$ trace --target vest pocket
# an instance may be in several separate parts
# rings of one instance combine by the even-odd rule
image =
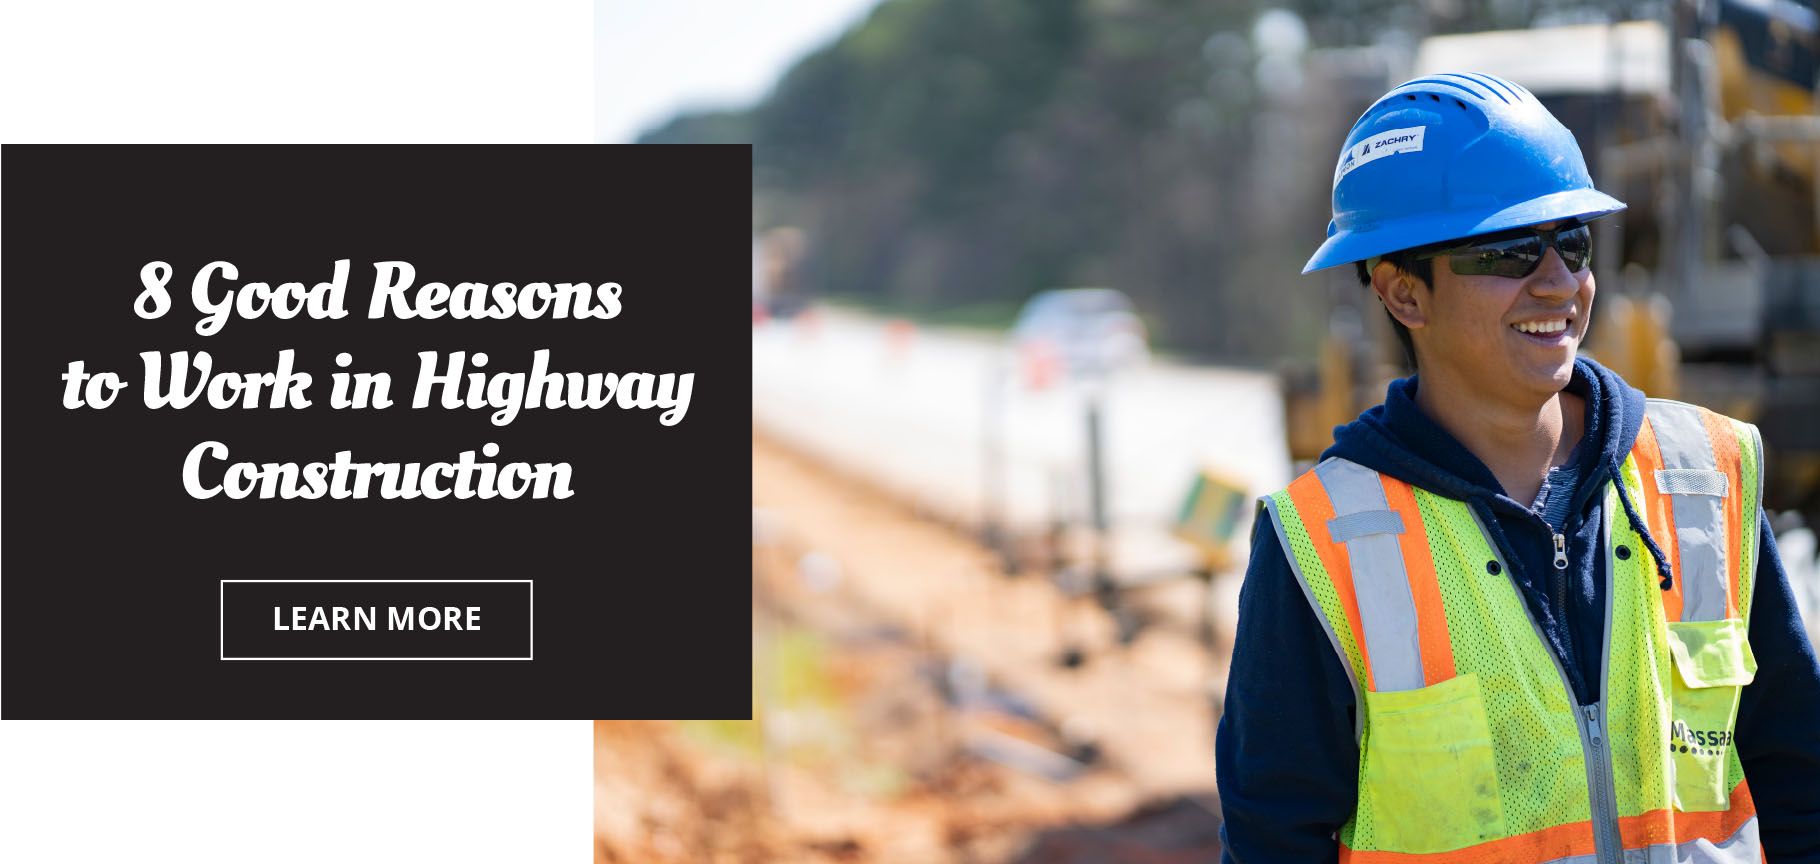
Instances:
[[[1365,693],[1368,715],[1361,780],[1361,795],[1369,796],[1375,849],[1412,853],[1443,852],[1505,836],[1506,832],[1489,724],[1476,674],[1465,674],[1421,689]]]
[[[1746,623],[1738,618],[1714,621],[1668,622],[1669,647],[1675,669],[1672,683],[1669,739],[1676,809],[1685,812],[1722,811],[1729,807],[1729,790],[1725,788],[1727,757],[1733,745],[1734,724],[1742,686],[1753,680],[1757,665],[1748,643]]]

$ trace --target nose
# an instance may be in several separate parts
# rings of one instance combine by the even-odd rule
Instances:
[[[1550,247],[1545,252],[1544,257],[1528,282],[1528,291],[1539,298],[1569,298],[1577,292],[1579,285],[1574,273],[1567,268],[1563,260],[1556,249]]]

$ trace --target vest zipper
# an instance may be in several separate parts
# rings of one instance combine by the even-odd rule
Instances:
[[[1612,743],[1604,733],[1609,726],[1604,720],[1607,703],[1603,697],[1609,694],[1615,576],[1615,561],[1612,553],[1613,505],[1617,494],[1615,487],[1621,477],[1609,481],[1605,493],[1598,553],[1604,557],[1604,608],[1599,679],[1600,700],[1588,710],[1596,740],[1603,738],[1602,747],[1596,747],[1597,771],[1589,771],[1589,783],[1597,782],[1588,788],[1595,822],[1595,848],[1601,861],[1619,864],[1625,855],[1618,826],[1618,812],[1612,766]]]
[[[1600,703],[1579,706],[1576,719],[1580,721],[1582,738],[1588,767],[1589,789],[1597,860],[1602,863],[1619,864],[1622,859],[1622,842],[1617,830],[1617,812],[1613,782],[1610,769],[1609,742],[1606,738],[1600,716],[1604,705]]]
[[[1553,590],[1554,607],[1562,621],[1562,635],[1563,648],[1572,656],[1576,655],[1579,649],[1573,634],[1568,593],[1566,543],[1563,533],[1555,532],[1552,526],[1546,526],[1551,533],[1554,546],[1553,574],[1549,582]],[[1577,692],[1569,681],[1570,694],[1576,695],[1574,701],[1578,703]]]

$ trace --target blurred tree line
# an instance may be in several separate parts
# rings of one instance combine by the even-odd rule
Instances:
[[[1333,160],[1352,121],[1401,73],[1417,40],[1428,34],[1631,17],[1648,11],[1539,0],[1391,2],[1387,0],[1225,0],[885,0],[860,25],[798,61],[759,104],[743,110],[683,114],[642,136],[641,143],[753,143],[755,230],[790,224],[806,231],[808,245],[800,277],[809,291],[917,314],[968,308],[988,322],[1006,323],[1024,297],[1048,287],[1109,286],[1131,294],[1161,348],[1208,359],[1255,364],[1310,353],[1325,328],[1331,292],[1349,290],[1350,273],[1303,278],[1299,268],[1325,235]]]

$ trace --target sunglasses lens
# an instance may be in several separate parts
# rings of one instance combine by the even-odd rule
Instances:
[[[1457,251],[1449,256],[1452,271],[1459,275],[1489,275],[1510,278],[1520,278],[1534,271],[1546,247],[1540,237],[1530,236],[1490,242]]]
[[[1581,225],[1558,235],[1556,247],[1570,272],[1578,272],[1586,268],[1590,263],[1591,247],[1590,230],[1587,226]]]
[[[1548,247],[1541,236],[1528,236],[1487,242],[1456,250],[1448,255],[1452,271],[1459,275],[1489,275],[1507,278],[1523,278],[1534,272]],[[1555,246],[1569,272],[1580,272],[1590,264],[1591,243],[1589,226],[1581,225],[1555,235]]]

